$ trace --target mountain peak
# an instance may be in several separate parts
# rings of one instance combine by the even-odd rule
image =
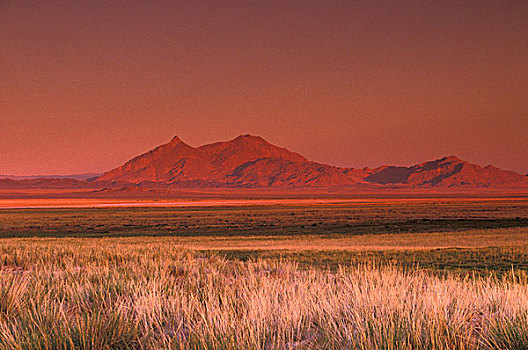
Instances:
[[[441,161],[454,162],[464,162],[461,159],[454,155],[450,155],[445,157],[444,156],[441,160],[440,158]]]
[[[246,133],[248,134],[240,135],[231,141],[253,141],[264,142],[268,143],[262,137],[249,134],[250,133]]]
[[[170,144],[174,144],[183,143],[183,142],[177,135],[175,136],[171,139]]]

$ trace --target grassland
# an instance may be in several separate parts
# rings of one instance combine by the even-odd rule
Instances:
[[[528,201],[521,199],[471,201],[384,201],[334,204],[151,208],[1,209],[0,217],[0,349],[226,349],[241,348],[266,349],[528,349]]]
[[[134,348],[289,349],[293,348],[422,349],[523,349],[528,343],[528,286],[525,278],[513,275],[500,278],[434,276],[420,270],[407,272],[391,267],[358,266],[341,268],[334,271],[319,269],[300,269],[295,262],[264,259],[247,261],[227,260],[216,255],[206,257],[162,243],[140,238],[141,243],[88,241],[3,241],[0,247],[0,349],[130,349]]]

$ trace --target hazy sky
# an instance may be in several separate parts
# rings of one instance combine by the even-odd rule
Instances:
[[[250,133],[300,153],[313,160],[337,165],[359,167],[389,164],[408,165],[452,154],[481,165],[492,164],[524,173],[528,171],[528,1],[491,0],[459,1],[418,0],[294,1],[0,1],[0,174],[42,174],[105,171],[152,147],[169,141],[176,134],[193,147]]]

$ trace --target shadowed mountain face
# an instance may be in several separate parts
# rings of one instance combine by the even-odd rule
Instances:
[[[372,174],[366,177],[364,181],[385,185],[406,185],[412,187],[461,187],[484,188],[501,188],[520,187],[527,186],[526,178],[521,175],[514,172],[502,170],[490,165],[483,167],[463,161],[454,156],[452,156],[408,167],[403,167],[387,166],[374,169]]]
[[[344,173],[344,169],[307,161],[298,162],[277,158],[264,158],[243,164],[234,169],[234,171],[227,176],[228,182],[235,185],[245,187],[264,187],[268,186],[289,187],[307,187],[348,186],[363,183],[361,179],[350,177]]]
[[[482,167],[468,163],[452,156],[408,167],[385,166],[374,169],[364,169],[342,168],[313,162],[296,153],[269,143],[260,137],[248,135],[242,135],[230,141],[210,144],[195,148],[188,145],[176,137],[167,144],[158,147],[129,161],[123,165],[100,176],[97,181],[141,184],[156,183],[179,187],[311,187],[370,187],[374,188],[387,187],[408,188],[423,187],[506,188],[528,188],[528,177],[509,171],[505,171],[492,166]]]

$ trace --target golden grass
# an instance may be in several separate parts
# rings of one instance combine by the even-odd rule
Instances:
[[[333,250],[361,251],[370,250],[408,250],[454,248],[474,248],[496,246],[520,246],[528,244],[528,228],[510,228],[508,229],[472,230],[460,232],[419,233],[403,234],[372,234],[349,236],[318,236],[314,235],[308,236],[290,236],[282,237],[272,236],[250,237],[234,236],[176,237],[166,238],[159,240],[179,245],[184,248],[198,250]]]
[[[334,251],[338,250],[355,251],[398,250],[419,250],[455,248],[510,247],[528,245],[528,226],[518,228],[490,229],[481,229],[456,232],[435,232],[413,233],[349,235],[298,235],[276,236],[227,236],[223,235],[209,236],[116,237],[94,238],[12,238],[4,240],[4,242],[37,243],[77,244],[84,246],[97,246],[101,243],[106,244],[118,244],[141,245],[154,243],[174,246],[180,248],[196,250],[286,250],[297,251],[301,250]]]
[[[364,266],[338,269],[334,272],[312,269],[302,270],[292,261],[263,260],[243,262],[225,260],[217,256],[201,257],[164,239],[134,239],[30,239],[0,240],[0,349],[241,349],[524,349],[528,347],[528,284],[514,276],[502,279],[471,277],[437,277],[422,271],[403,272],[390,267]]]

